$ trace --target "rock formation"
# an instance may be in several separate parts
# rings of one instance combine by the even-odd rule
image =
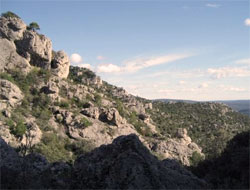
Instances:
[[[23,38],[23,34],[26,29],[26,24],[19,18],[12,17],[12,18],[1,17],[0,20],[0,36],[7,39],[12,41],[19,40]]]
[[[22,98],[23,100],[23,95],[20,89],[14,84],[7,80],[0,79],[0,87],[1,85],[0,92],[0,110],[12,108],[21,103]]]
[[[40,67],[47,69],[50,69],[52,56],[52,41],[45,36],[38,33],[34,31],[30,31],[26,30],[24,33],[23,38],[17,41],[15,41],[15,43],[17,47],[17,52],[28,60],[30,63],[32,65]]]
[[[187,130],[184,128],[179,128],[177,131],[176,138],[172,138],[165,141],[156,141],[151,145],[151,149],[159,154],[160,154],[165,158],[175,159],[181,161],[182,164],[189,166],[190,164],[190,159],[193,155],[194,152],[198,153],[202,157],[204,158],[204,153],[203,155],[202,150],[196,143],[192,142],[191,138],[187,135]]]
[[[80,156],[72,166],[62,162],[54,163],[49,164],[44,157],[37,154],[31,154],[23,158],[18,156],[15,151],[11,148],[0,138],[1,152],[1,174],[1,178],[2,188],[46,188],[90,189],[184,189],[188,188],[193,189],[200,189],[206,187],[206,183],[193,175],[174,161],[171,161],[172,165],[166,163],[170,161],[161,162],[149,152],[147,148],[141,143],[136,135],[131,135],[127,136],[121,136],[114,140],[112,144],[100,147],[85,155]]]
[[[61,78],[67,78],[67,77],[69,73],[69,69],[70,63],[69,59],[67,55],[64,51],[59,51],[57,52],[56,52],[52,60],[51,67],[53,73],[57,76]]]
[[[14,42],[8,40],[4,38],[0,38],[0,72],[8,71],[16,69],[20,69],[23,73],[27,74],[30,71],[31,67],[29,63],[26,59],[22,57],[16,52],[16,48]]]

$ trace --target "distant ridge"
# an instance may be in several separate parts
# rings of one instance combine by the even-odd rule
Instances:
[[[196,103],[202,102],[202,103],[206,102],[210,102],[223,103],[227,105],[236,111],[237,111],[243,114],[250,116],[250,100],[224,100],[206,101],[197,101],[191,100],[173,99],[156,99],[152,101],[160,101],[168,103],[174,103],[178,102],[191,103],[191,104]]]

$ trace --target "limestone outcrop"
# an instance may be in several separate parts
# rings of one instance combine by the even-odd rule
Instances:
[[[28,60],[30,63],[32,65],[40,67],[47,69],[50,69],[52,57],[52,43],[50,39],[43,35],[39,34],[38,33],[34,31],[26,30],[23,35],[23,38],[17,41],[15,41],[15,43],[17,47],[17,52]]]
[[[183,165],[185,165],[189,166],[190,164],[190,159],[192,156],[194,152],[196,152],[202,156],[200,157],[204,157],[204,155],[202,152],[202,150],[196,143],[192,142],[191,138],[187,135],[187,130],[183,128],[179,128],[176,135],[177,138],[171,138],[165,141],[155,141],[155,142],[151,144],[151,150],[156,152],[161,155],[165,158],[180,160]]]
[[[1,85],[0,92],[0,110],[11,108],[12,108],[21,103],[21,101],[23,98],[24,97],[20,89],[14,84],[7,80],[1,79],[0,80],[0,87]]]
[[[10,18],[12,17],[7,18],[5,17],[1,17],[0,20],[0,37],[6,38],[11,41],[19,40],[23,38],[23,34],[26,29],[26,24],[19,18],[14,18],[16,17]]]
[[[12,70],[19,69],[25,74],[27,74],[31,69],[31,67],[28,61],[17,53],[16,50],[16,48],[14,42],[10,41],[5,38],[0,38],[0,72],[3,72]]]
[[[53,73],[60,78],[67,78],[67,77],[69,73],[70,62],[68,57],[66,53],[63,51],[62,51],[55,52],[55,55],[53,57],[51,64],[51,68]]]

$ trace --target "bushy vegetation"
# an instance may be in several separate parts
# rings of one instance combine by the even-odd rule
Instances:
[[[225,149],[221,155],[217,158],[207,159],[201,162],[195,167],[191,167],[194,174],[201,178],[205,178],[212,186],[211,189],[249,189],[249,154],[250,146],[249,148],[250,131],[246,131],[236,135],[233,139],[229,141]]]
[[[85,79],[89,78],[90,79],[94,78],[96,76],[95,73],[90,70],[86,68],[82,68],[73,66],[70,66],[70,71],[68,77],[68,79],[73,80],[74,83],[82,84],[83,82],[84,77]]]
[[[93,123],[87,119],[83,117],[82,119],[81,117],[81,124],[83,128],[85,128],[92,125]]]
[[[71,158],[70,152],[65,149],[66,140],[61,137],[60,137],[53,133],[43,133],[43,136],[41,141],[42,142],[35,146],[35,147],[34,151],[41,154],[45,156],[49,162],[62,161],[69,161]]]
[[[198,103],[192,104],[180,102],[171,104],[171,103],[154,102],[154,110],[149,111],[150,116],[156,124],[161,134],[164,135],[170,134],[173,138],[178,128],[186,128],[190,137],[192,138],[192,140],[202,147],[205,154],[207,158],[211,157],[215,157],[219,156],[226,146],[226,143],[238,133],[250,129],[250,118],[237,112],[234,112],[228,108],[220,104]],[[229,109],[228,112],[224,110]]]
[[[9,18],[21,18],[19,16],[14,13],[10,11],[8,11],[6,12],[1,14],[2,17]]]
[[[30,26],[27,26],[27,30],[34,30],[32,31],[40,30],[40,27],[37,22],[32,22],[28,25]]]

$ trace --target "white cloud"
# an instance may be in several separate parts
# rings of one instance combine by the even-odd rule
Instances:
[[[122,71],[120,70],[122,69],[118,66],[113,64],[100,64],[99,66],[98,64],[97,71],[97,72],[102,73],[102,72],[105,73],[114,73]]]
[[[207,72],[212,78],[217,79],[228,77],[245,77],[250,76],[250,72],[249,68],[243,67],[224,67],[220,68],[209,68],[207,71]]]
[[[240,64],[249,65],[250,67],[250,58],[246,58],[248,59],[242,59],[235,61],[236,64]]]
[[[219,4],[215,4],[210,3],[206,4],[206,7],[215,8],[219,8],[221,6]]]
[[[182,80],[178,82],[179,85],[183,85],[187,83],[188,82]]]
[[[233,91],[240,92],[246,91],[247,90],[243,88],[231,87],[227,90]]]
[[[103,56],[99,55],[95,58],[98,60],[104,60],[107,59]]]
[[[155,66],[157,65],[164,64],[182,59],[192,56],[191,54],[171,54],[173,55],[168,55],[155,57],[147,58],[138,58],[136,59],[123,62],[122,66],[120,66],[112,64],[105,64],[99,65],[97,71],[100,72],[117,72],[130,73],[135,72],[142,69],[149,67]]]
[[[81,63],[82,62],[82,58],[79,54],[75,53],[73,53],[70,57],[70,61],[73,63]]]
[[[83,68],[91,69],[92,71],[92,66],[90,64],[86,63],[84,64],[83,64],[76,65]]]
[[[203,83],[199,85],[198,88],[207,88],[208,86],[208,84],[207,83]]]
[[[245,19],[245,24],[246,26],[250,26],[250,18],[246,18],[248,19]]]

